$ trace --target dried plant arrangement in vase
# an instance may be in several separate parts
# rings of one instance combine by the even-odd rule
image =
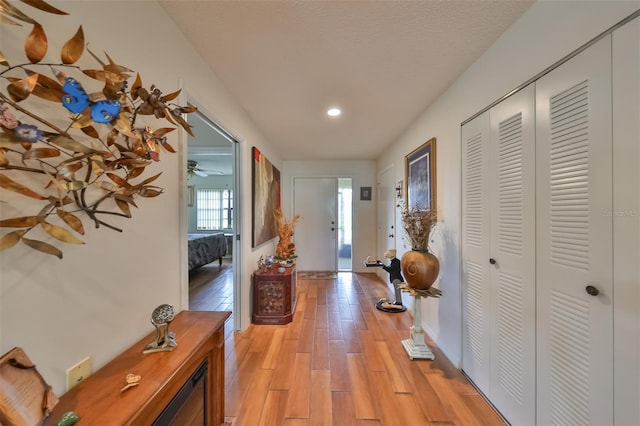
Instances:
[[[436,256],[429,252],[429,245],[433,229],[435,228],[437,221],[437,212],[433,210],[422,209],[418,206],[411,207],[403,206],[401,213],[401,219],[406,233],[411,243],[411,251],[405,252],[401,259],[401,270],[407,284],[414,289],[427,290],[432,286],[439,273],[439,261]]]
[[[14,228],[0,237],[0,251],[13,247],[20,242],[37,251],[62,258],[62,250],[45,240],[55,239],[65,243],[84,244],[79,236],[84,235],[83,217],[93,222],[96,228],[102,226],[118,231],[122,231],[104,218],[111,216],[131,218],[131,207],[137,207],[135,197],[152,198],[161,194],[163,189],[153,184],[161,173],[148,177],[143,177],[147,167],[159,160],[160,148],[170,153],[176,152],[165,137],[176,127],[151,128],[141,116],[154,116],[193,134],[183,115],[194,112],[196,108],[172,104],[181,90],[166,94],[154,85],[144,88],[140,74],[116,62],[107,53],[104,61],[87,48],[96,66],[81,68],[77,63],[85,51],[85,38],[82,26],[62,46],[60,60],[54,63],[44,60],[48,50],[48,40],[43,26],[6,1],[1,1],[0,20],[1,25],[33,26],[24,43],[25,59],[8,58],[0,51],[0,77],[3,81],[0,98],[0,186],[8,204],[18,196],[19,203],[35,207],[32,214],[9,218],[0,218],[0,228]],[[26,4],[48,13],[60,15],[67,14],[43,1],[22,1]]]
[[[410,207],[403,205],[401,211],[401,219],[404,229],[411,244],[411,250],[427,252],[429,248],[429,245],[433,229],[437,226],[437,212],[434,210],[429,210],[423,209],[418,206]]]
[[[292,240],[295,230],[295,224],[301,217],[300,215],[296,215],[289,221],[287,221],[281,209],[277,209],[274,214],[277,224],[277,230],[279,238],[279,241],[276,248],[276,258],[280,260],[289,260],[295,258],[295,245]]]

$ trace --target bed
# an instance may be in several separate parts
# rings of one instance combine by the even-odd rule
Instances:
[[[222,267],[222,259],[227,253],[227,241],[223,232],[212,234],[188,234],[188,251],[189,271],[207,264],[217,259]]]

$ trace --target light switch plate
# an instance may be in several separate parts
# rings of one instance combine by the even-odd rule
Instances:
[[[66,391],[68,391],[76,385],[85,379],[91,374],[92,362],[91,357],[88,356],[84,359],[78,363],[66,370]]]

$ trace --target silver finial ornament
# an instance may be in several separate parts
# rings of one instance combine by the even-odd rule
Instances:
[[[144,354],[149,353],[165,351],[170,351],[176,348],[177,344],[175,338],[175,333],[169,331],[168,328],[170,323],[174,318],[175,314],[175,310],[173,306],[168,304],[163,304],[154,309],[151,316],[151,322],[156,328],[155,340],[147,345],[143,351]]]

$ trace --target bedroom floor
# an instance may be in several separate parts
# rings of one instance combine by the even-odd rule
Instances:
[[[218,260],[189,272],[189,310],[216,311],[232,311],[233,305],[233,283],[232,262],[231,258],[223,258],[221,268],[219,265]],[[232,319],[227,321],[232,323]]]

